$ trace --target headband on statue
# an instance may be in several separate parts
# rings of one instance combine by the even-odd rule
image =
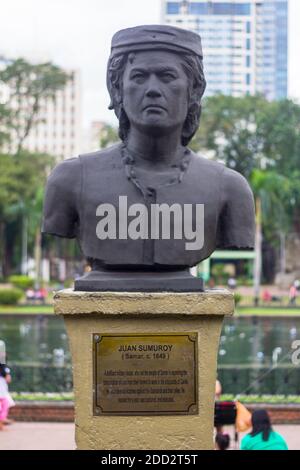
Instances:
[[[112,39],[110,60],[117,56],[117,55],[129,52],[157,49],[167,50],[179,53],[188,53],[198,55],[201,59],[203,58],[201,42],[201,39],[199,35],[190,31],[172,26],[160,25],[145,25],[124,29],[119,31],[114,35]]]

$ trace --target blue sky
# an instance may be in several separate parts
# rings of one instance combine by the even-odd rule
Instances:
[[[105,85],[106,71],[106,66],[109,53],[111,36],[119,29],[140,24],[158,23],[160,19],[161,0],[17,0],[7,0],[1,4],[0,25],[0,54],[12,57],[23,56],[32,60],[50,60],[63,67],[80,69],[82,76],[83,100],[83,122],[86,127],[91,120],[108,120],[113,122],[113,113],[107,110],[109,100]],[[299,58],[300,32],[299,24],[300,16],[300,0],[290,0],[289,25],[289,96],[300,100],[300,62]]]

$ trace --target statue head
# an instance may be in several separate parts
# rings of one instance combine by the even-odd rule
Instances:
[[[140,26],[119,31],[112,39],[112,47],[107,70],[107,84],[111,99],[109,108],[114,110],[119,120],[119,136],[125,142],[132,122],[131,114],[136,116],[137,122],[145,120],[156,122],[158,126],[182,124],[181,140],[182,145],[186,146],[195,133],[199,125],[201,110],[201,101],[206,85],[203,69],[201,40],[199,35],[176,27],[154,25],[156,26]],[[159,84],[155,83],[146,90],[144,86],[144,74],[150,75],[150,70],[157,77]],[[147,115],[143,115],[143,107],[151,103],[162,106],[162,109],[147,109]],[[143,104],[135,92],[139,89],[139,94],[144,93]],[[132,96],[123,96],[131,91],[127,90],[132,90]],[[139,69],[132,78],[133,69]],[[129,111],[133,106],[133,114]],[[128,86],[131,80],[132,87]]]

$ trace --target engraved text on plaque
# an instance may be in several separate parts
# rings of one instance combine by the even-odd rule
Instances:
[[[130,414],[150,415],[167,414],[197,414],[198,410],[197,359],[197,333],[151,334],[121,334],[117,335],[107,334],[94,334],[94,415],[107,414],[111,415]]]

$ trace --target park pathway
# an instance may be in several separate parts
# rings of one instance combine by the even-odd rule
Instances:
[[[0,433],[0,450],[75,450],[74,433],[74,424],[70,423],[63,423],[17,422],[10,426]],[[286,440],[290,450],[300,450],[300,425],[276,425],[275,430],[281,433]],[[232,429],[228,428],[227,430],[232,436]]]

